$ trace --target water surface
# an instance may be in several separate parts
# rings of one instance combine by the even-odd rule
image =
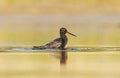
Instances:
[[[0,50],[1,50],[0,57],[0,77],[3,78],[43,78],[59,78],[63,77],[68,78],[80,78],[78,77],[87,78],[119,78],[120,76],[119,71],[120,73],[120,67],[119,69],[120,63],[120,54],[119,47],[86,47],[80,48],[82,47],[72,48],[68,48],[65,50],[63,51],[67,53],[67,56],[66,63],[61,65],[60,62],[60,58],[58,58],[58,57],[62,51],[60,50],[46,49],[48,50],[35,50],[35,51],[30,48],[16,47],[2,47]]]

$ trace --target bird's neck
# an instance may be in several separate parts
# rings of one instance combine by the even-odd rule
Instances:
[[[60,38],[65,38],[68,37],[64,34],[60,34]]]
[[[60,34],[60,38],[62,39],[61,49],[64,49],[65,45],[66,46],[68,39],[66,35],[64,34]]]

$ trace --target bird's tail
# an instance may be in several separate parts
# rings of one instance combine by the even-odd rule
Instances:
[[[34,50],[45,49],[47,48],[44,46],[33,46],[32,50],[33,49]]]

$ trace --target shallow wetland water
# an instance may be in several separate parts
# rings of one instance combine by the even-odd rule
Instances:
[[[120,63],[120,52],[118,46],[117,48],[113,48],[111,47],[106,49],[106,48],[98,48],[103,50],[98,51],[94,49],[99,49],[97,48],[87,48],[83,47],[85,48],[70,48],[62,52],[66,52],[67,57],[67,59],[62,61],[64,63],[60,64],[60,60],[61,60],[60,57],[61,51],[59,50],[38,50],[34,51],[29,49],[31,48],[8,48],[10,49],[5,51],[5,47],[3,53],[1,50],[0,57],[0,77],[3,78],[43,78],[59,78],[63,77],[68,78],[106,78],[119,78],[120,76],[119,71],[120,73],[120,67],[119,69]],[[63,59],[65,59],[66,57],[64,58],[63,56]],[[7,47],[6,49],[8,49]]]

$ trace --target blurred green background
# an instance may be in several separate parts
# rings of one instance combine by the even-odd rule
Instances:
[[[120,45],[120,0],[0,0],[0,50],[2,50],[7,49],[3,47],[9,46],[8,49],[12,47],[31,47],[34,45],[42,45],[58,37],[59,37],[59,30],[62,26],[68,29],[68,31],[78,36],[79,37],[73,37],[69,35],[68,34],[69,40],[67,47],[119,47]],[[67,64],[65,67],[60,66],[59,59],[53,58],[52,59],[49,52],[13,52],[0,52],[0,78],[62,78],[99,78],[120,78],[120,67],[119,69],[120,63],[120,55],[119,51],[110,51],[82,52],[82,50],[79,52],[68,52],[68,57]],[[52,51],[51,54],[53,53]]]
[[[61,27],[65,27],[71,32],[77,35],[78,37],[76,38],[69,36],[69,42],[68,46],[116,46],[120,46],[120,19],[120,1],[118,0],[46,0],[0,0],[0,46],[26,46],[41,45],[54,39],[55,38],[59,37],[59,28]]]

